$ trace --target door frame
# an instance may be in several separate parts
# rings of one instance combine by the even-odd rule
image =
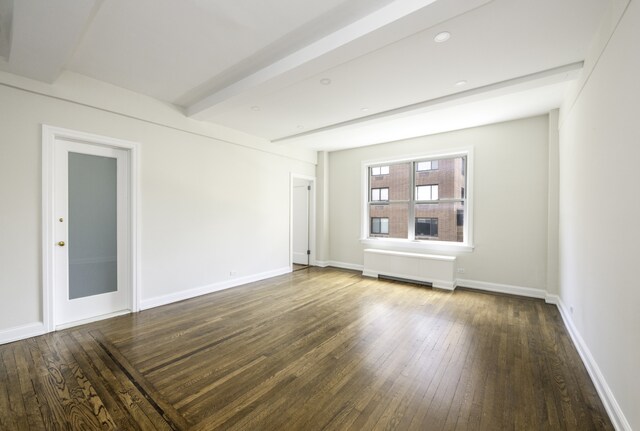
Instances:
[[[289,258],[289,265],[291,272],[293,269],[293,206],[294,184],[294,179],[302,179],[310,182],[311,187],[309,199],[309,248],[310,252],[309,261],[309,266],[316,266],[316,251],[315,253],[316,244],[316,177],[299,174],[291,172],[290,175],[290,219]]]
[[[55,222],[54,205],[55,173],[54,169],[55,153],[54,148],[56,139],[64,139],[99,146],[126,150],[129,154],[129,222],[129,243],[127,247],[129,266],[129,270],[126,276],[130,289],[130,296],[131,312],[139,312],[140,296],[140,239],[139,200],[140,196],[139,175],[139,163],[140,147],[138,143],[42,124],[42,131],[42,307],[42,315],[45,332],[51,332],[61,328],[56,327],[55,318],[55,298],[54,294],[55,284]]]

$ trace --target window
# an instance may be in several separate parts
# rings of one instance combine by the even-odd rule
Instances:
[[[437,170],[438,168],[438,160],[434,160],[432,161],[424,161],[416,162],[416,171],[420,172],[433,170]]]
[[[416,237],[421,236],[427,236],[438,237],[438,218],[416,218],[415,233]]]
[[[389,218],[371,217],[371,234],[389,234]]]
[[[389,166],[379,166],[375,167],[372,167],[371,170],[371,175],[376,176],[385,175],[389,174]]]
[[[389,199],[389,188],[372,188],[371,191],[371,201],[388,201]]]
[[[454,155],[430,159],[426,158],[395,162],[387,162],[383,165],[365,166],[367,185],[362,231],[364,236],[378,240],[402,240],[409,241],[408,247],[426,247],[426,243],[450,243],[442,246],[469,247],[470,211],[465,210],[469,197],[467,179],[469,150]]]
[[[438,185],[423,185],[421,186],[416,186],[415,201],[425,201],[438,200]]]

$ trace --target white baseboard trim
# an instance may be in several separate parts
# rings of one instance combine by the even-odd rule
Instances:
[[[565,325],[574,344],[589,374],[609,416],[616,430],[625,431],[632,431],[631,427],[605,379],[587,345],[572,321],[570,314],[562,299],[556,296],[558,300],[557,305]]]
[[[55,329],[57,331],[73,327],[95,322],[123,315],[132,313],[133,312],[129,309],[119,311],[102,315],[91,317],[89,318],[57,325]]]
[[[170,294],[142,300],[140,304],[140,309],[144,310],[161,306],[207,294],[261,280],[289,273],[291,272],[291,267],[288,266],[274,270],[248,276],[233,279],[208,285],[177,292]]]
[[[316,260],[314,265],[322,268],[329,267],[333,267],[352,270],[361,271],[363,270],[363,265],[354,264],[342,262],[334,261],[324,261]]]
[[[42,335],[46,333],[45,327],[42,322],[36,322],[38,323],[33,323],[14,327],[2,330],[0,330],[0,345],[17,341],[36,336]]]
[[[343,262],[333,261],[322,262],[327,264],[325,265],[338,268],[360,271],[364,270],[363,269],[363,265],[347,263]]]
[[[533,288],[510,285],[473,280],[463,279],[457,279],[457,287],[464,287],[486,291],[491,292],[509,294],[522,296],[541,299],[546,299],[548,295],[545,290]]]
[[[555,294],[550,294],[548,292],[545,298],[545,302],[548,304],[550,304],[558,306],[560,302],[560,300],[559,296]]]

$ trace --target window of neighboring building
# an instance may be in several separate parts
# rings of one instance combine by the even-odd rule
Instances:
[[[378,240],[402,240],[409,241],[408,246],[429,248],[428,243],[449,243],[437,247],[453,247],[457,249],[470,247],[469,235],[471,230],[467,175],[469,164],[468,156],[471,150],[467,150],[453,155],[434,158],[423,157],[418,159],[389,162],[369,166],[365,165],[367,185],[362,231],[364,238],[368,237]]]
[[[425,201],[438,200],[438,185],[432,185],[424,185],[416,186],[415,199],[417,201]]]
[[[388,201],[389,199],[389,188],[372,188],[371,191],[371,201]]]
[[[438,168],[438,160],[433,160],[431,161],[422,161],[416,162],[416,171],[420,172],[424,171],[437,170]]]
[[[373,217],[371,219],[371,234],[389,234],[389,218]]]
[[[375,176],[385,175],[389,174],[389,166],[377,166],[371,168],[371,174]]]
[[[416,218],[415,232],[416,236],[425,236],[438,237],[438,218]]]

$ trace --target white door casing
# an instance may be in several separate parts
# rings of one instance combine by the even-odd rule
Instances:
[[[137,144],[43,125],[43,318],[46,330],[50,331],[115,315],[138,310],[137,205]],[[117,290],[70,299],[69,290],[69,247],[74,245],[69,243],[69,222],[74,223],[69,217],[68,192],[69,163],[70,152],[74,158],[79,156],[103,160],[116,160],[117,178],[117,256],[107,257],[106,261],[117,259]],[[96,257],[88,256],[79,258],[75,256],[73,262],[75,268],[93,264]],[[105,263],[105,256],[97,259]]]

